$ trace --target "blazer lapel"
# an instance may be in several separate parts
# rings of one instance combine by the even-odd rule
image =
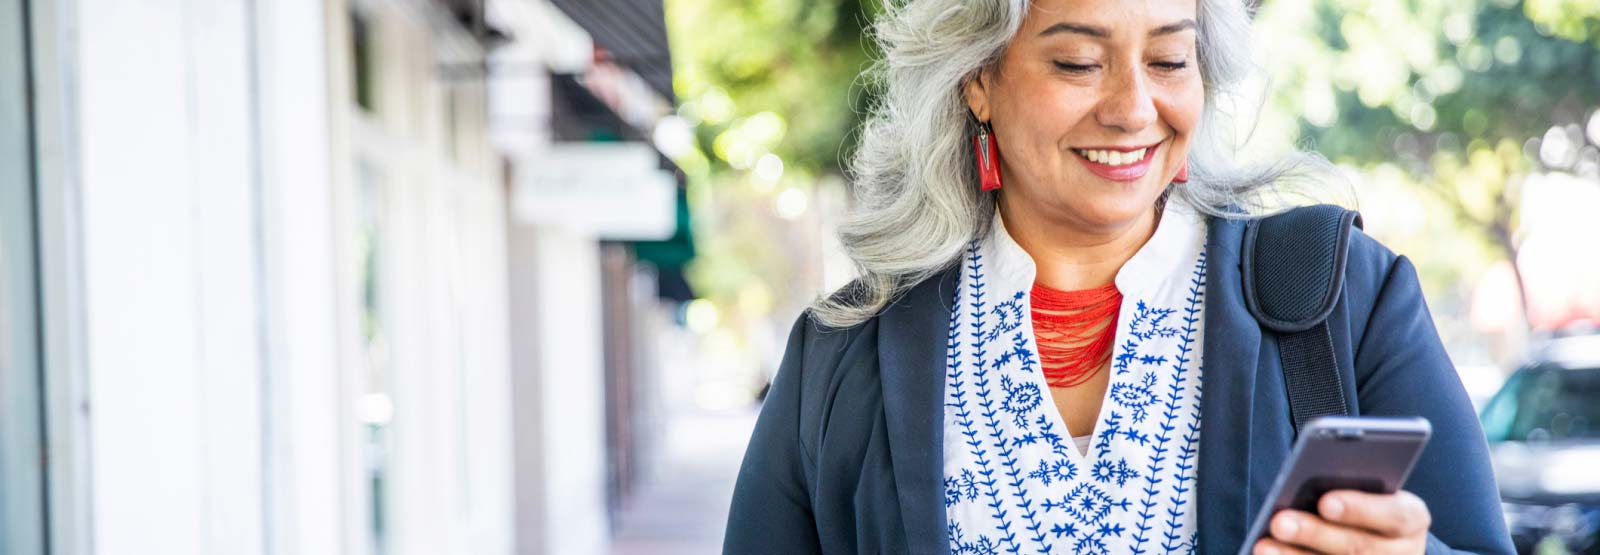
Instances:
[[[886,309],[880,318],[879,355],[880,372],[895,484],[909,550],[913,553],[948,553],[942,482],[944,372],[951,308],[958,283],[958,268],[952,268],[924,281]]]
[[[1203,360],[1202,417],[1197,483],[1199,545],[1201,553],[1224,554],[1238,552],[1253,509],[1248,491],[1250,485],[1253,403],[1261,338],[1260,328],[1243,301],[1239,250],[1244,228],[1242,221],[1211,218],[1208,232]]]

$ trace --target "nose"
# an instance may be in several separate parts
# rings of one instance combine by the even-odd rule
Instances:
[[[1097,108],[1096,119],[1102,125],[1123,132],[1130,133],[1139,131],[1154,124],[1157,118],[1157,111],[1143,75],[1136,67],[1126,67],[1109,77],[1103,90],[1103,97]]]

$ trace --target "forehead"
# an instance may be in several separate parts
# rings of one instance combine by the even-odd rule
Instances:
[[[1059,23],[1090,25],[1110,30],[1113,34],[1144,31],[1185,19],[1195,20],[1198,0],[1032,0],[1022,30],[1025,35],[1036,35],[1042,30]]]

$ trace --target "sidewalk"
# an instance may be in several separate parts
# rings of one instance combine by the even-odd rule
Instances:
[[[758,409],[754,407],[747,410],[723,413],[698,413],[677,415],[669,425],[658,473],[641,485],[630,505],[623,508],[613,540],[612,555],[696,555],[720,553],[728,507],[737,473]]]

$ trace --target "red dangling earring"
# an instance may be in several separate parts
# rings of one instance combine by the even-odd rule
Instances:
[[[1186,183],[1189,179],[1189,174],[1188,163],[1185,159],[1173,181],[1175,183]]]
[[[999,155],[997,143],[992,131],[992,126],[984,121],[980,126],[980,133],[973,138],[982,191],[991,191],[1000,189],[1002,185],[999,164]]]

